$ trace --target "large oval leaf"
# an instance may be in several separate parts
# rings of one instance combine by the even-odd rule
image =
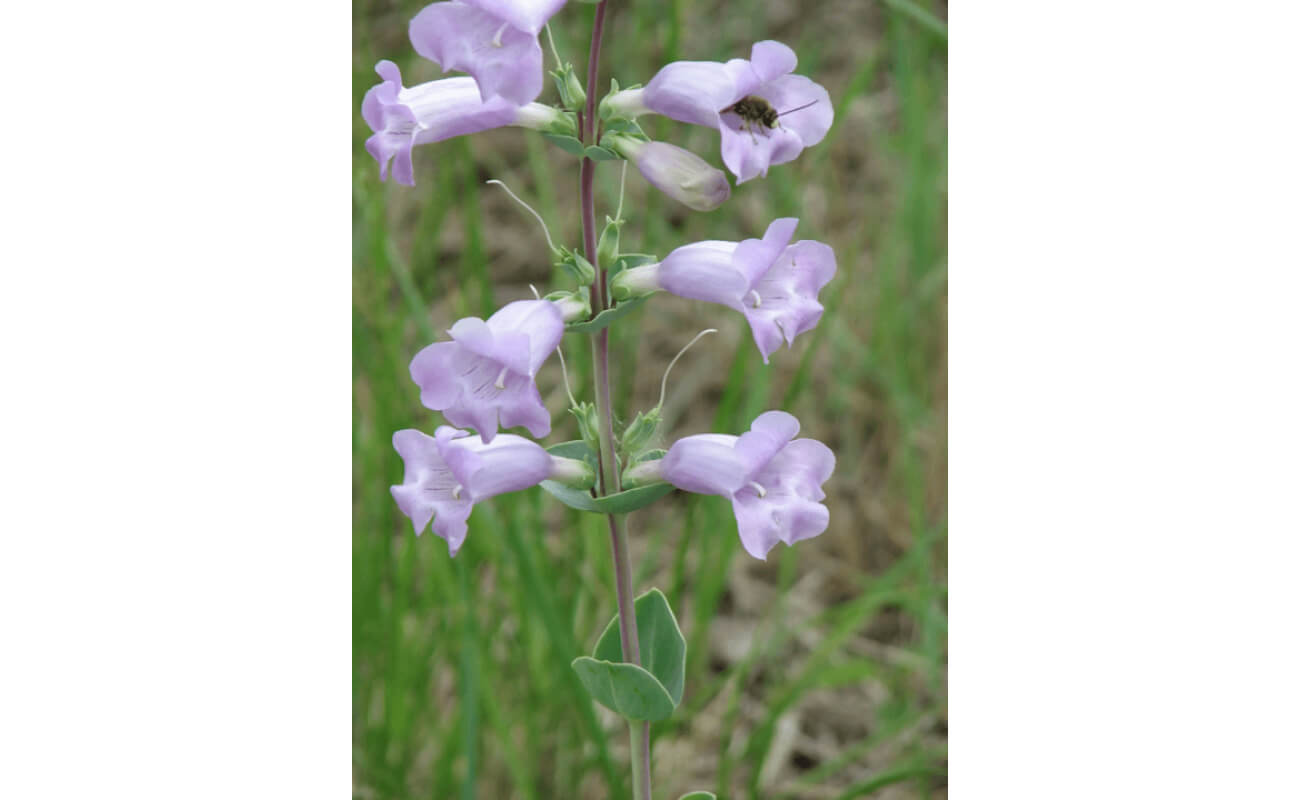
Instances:
[[[641,663],[668,691],[674,706],[680,704],[683,690],[686,655],[686,642],[665,595],[657,588],[652,588],[635,600],[635,607]],[[617,614],[604,631],[593,653],[596,659],[611,662],[624,662]]]
[[[676,707],[667,691],[656,678],[643,668],[630,664],[609,662],[583,656],[572,661],[572,667],[585,687],[595,700],[628,719],[653,722],[668,718]]]

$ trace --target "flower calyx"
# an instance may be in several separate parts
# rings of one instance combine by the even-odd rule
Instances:
[[[613,265],[619,254],[620,231],[625,219],[616,220],[607,216],[605,226],[598,240],[597,255],[598,263],[607,266]]]
[[[569,409],[570,413],[576,418],[581,438],[586,445],[594,452],[599,452],[599,418],[595,405],[586,401],[581,401]]]
[[[620,452],[625,463],[632,464],[636,463],[644,452],[649,448],[656,435],[658,427],[662,419],[661,407],[657,406],[647,411],[639,412],[633,420],[625,428],[620,439]]]
[[[577,249],[571,249],[561,246],[552,251],[557,260],[555,264],[573,276],[581,287],[591,286],[596,280],[596,269]]]
[[[570,111],[576,112],[584,109],[586,101],[586,93],[571,63],[565,62],[562,67],[549,72],[553,79],[564,107]]]

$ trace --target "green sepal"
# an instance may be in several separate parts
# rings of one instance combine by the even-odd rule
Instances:
[[[635,138],[643,139],[650,142],[650,138],[635,120],[626,118],[617,118],[607,122],[605,129],[605,133],[618,133],[627,134]]]
[[[625,459],[629,464],[633,463],[627,456],[642,453],[652,440],[655,435],[661,419],[660,409],[657,407],[646,412],[639,412],[632,422],[628,424],[624,430],[620,440],[620,446]],[[636,460],[646,460],[640,458]]]
[[[576,417],[582,441],[588,447],[588,453],[595,453],[599,445],[599,421],[597,412],[594,405],[585,401],[580,401],[576,407],[568,409]],[[556,452],[555,455],[563,455],[565,454]]]
[[[584,145],[580,140],[573,136],[542,132],[542,136],[553,144],[571,155],[579,156],[583,155],[584,149]]]
[[[606,223],[599,237],[597,249],[597,260],[599,264],[610,265],[616,261],[619,249],[621,228],[625,220],[615,220],[607,216]]]
[[[572,276],[582,286],[589,286],[595,282],[596,274],[595,268],[579,251],[561,247],[556,265],[562,268]]]
[[[648,142],[652,141],[633,120],[625,120],[626,125],[620,125],[618,121],[612,122],[600,139],[599,146],[617,154],[621,158],[625,158],[624,151],[620,146],[620,140]],[[620,129],[615,129],[616,124]]]
[[[579,510],[603,514],[626,513],[645,507],[674,490],[671,484],[659,483],[620,492],[601,497],[595,497],[589,492],[571,488],[557,482],[548,480],[541,483],[543,489],[565,505]],[[598,463],[594,449],[580,439],[553,445],[545,449],[550,453],[568,458],[583,459],[598,469]],[[654,456],[647,454],[640,459],[645,460]]]
[[[668,691],[674,707],[680,704],[683,692],[686,655],[686,642],[666,597],[658,588],[652,588],[636,599],[635,606],[640,657],[643,666]],[[616,663],[624,661],[618,618],[616,614],[604,631],[593,652],[594,659]]]
[[[566,62],[562,67],[549,73],[553,77],[560,97],[564,107],[572,111],[579,111],[585,107],[586,95],[584,90],[573,69],[572,64]]]

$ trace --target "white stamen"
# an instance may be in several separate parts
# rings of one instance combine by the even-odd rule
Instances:
[[[754,489],[757,493],[760,498],[765,497],[766,493],[766,489],[761,485],[756,482],[752,481],[748,483],[748,486]]]
[[[550,235],[549,230],[544,220],[539,213],[513,193],[506,184],[501,181],[496,179],[486,181],[487,184],[493,184],[501,186],[510,196],[536,218],[543,228],[548,244],[553,252],[556,250]]]
[[[494,46],[499,48],[503,46],[502,39],[502,35],[509,26],[509,22],[506,22],[498,29],[492,41]]]
[[[459,500],[463,486],[459,484],[456,484],[451,493],[454,499]]]
[[[497,389],[502,390],[505,388],[505,377],[509,368],[503,367],[496,379],[494,385]]]
[[[563,62],[558,53],[552,33],[548,22],[545,26],[546,33],[549,41],[551,51],[556,63],[557,70],[563,66]]]
[[[750,293],[753,299],[753,307],[757,309],[761,307],[762,301],[761,297],[757,291],[752,289]]]
[[[625,182],[628,162],[624,159],[622,166],[620,182],[619,199],[618,209],[616,215],[616,220],[623,220],[622,213],[624,196]]]
[[[667,378],[673,366],[694,343],[707,334],[716,333],[717,329],[705,329],[698,334],[688,343],[679,352],[672,360],[666,369],[661,382],[661,392],[657,408],[662,408],[665,395]]]

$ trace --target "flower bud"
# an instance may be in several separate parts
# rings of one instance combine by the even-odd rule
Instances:
[[[618,133],[605,136],[602,144],[634,163],[645,178],[661,191],[695,210],[709,211],[719,207],[730,195],[730,186],[724,173],[689,151],[664,142],[645,141]]]

